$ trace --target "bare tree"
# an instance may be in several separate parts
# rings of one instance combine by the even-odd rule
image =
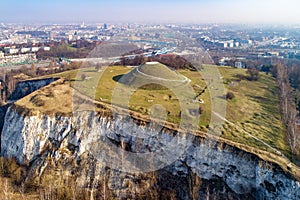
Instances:
[[[259,77],[259,70],[254,67],[249,67],[251,68],[248,68],[247,72],[249,75],[249,80],[252,81],[257,81]]]
[[[287,70],[286,66],[282,63],[278,63],[276,70],[277,78],[277,83],[279,87],[279,94],[281,106],[282,116],[283,114],[283,120],[286,130],[286,137],[290,147],[293,154],[294,155],[300,155],[300,150],[299,141],[300,137],[299,132],[297,128],[296,122],[297,120],[297,113],[293,92],[292,92],[288,77]]]

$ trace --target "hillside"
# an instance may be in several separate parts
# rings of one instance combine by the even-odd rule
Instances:
[[[88,68],[52,75],[52,77],[62,78],[32,93],[17,101],[7,112],[3,131],[1,152],[3,156],[16,158],[18,163],[33,163],[31,167],[39,169],[36,173],[50,174],[55,172],[55,168],[63,168],[65,175],[58,179],[63,183],[67,179],[81,183],[80,188],[86,188],[90,178],[97,181],[93,184],[116,184],[113,173],[119,174],[118,169],[109,171],[104,166],[101,151],[114,159],[121,159],[124,167],[124,159],[112,149],[113,143],[128,152],[155,152],[160,149],[165,149],[164,144],[169,144],[170,135],[177,144],[172,147],[174,153],[180,149],[181,143],[193,136],[191,145],[182,157],[169,157],[171,165],[162,169],[156,174],[148,173],[141,175],[147,184],[138,185],[132,184],[112,190],[112,194],[121,192],[128,194],[135,188],[149,190],[148,186],[152,184],[164,190],[165,179],[176,180],[180,177],[183,182],[178,183],[170,182],[169,186],[177,190],[177,195],[187,195],[182,190],[191,178],[201,178],[201,191],[206,191],[206,182],[215,181],[220,187],[219,195],[225,189],[237,199],[257,195],[253,191],[262,191],[268,198],[297,196],[298,186],[294,179],[300,180],[300,170],[289,160],[289,149],[284,138],[284,131],[282,127],[275,80],[271,77],[262,73],[258,81],[249,81],[245,70],[229,68],[218,68],[221,75],[218,80],[225,85],[225,92],[215,86],[213,79],[216,66],[205,66],[201,73],[185,70],[176,71],[176,77],[185,77],[190,80],[189,84],[194,91],[195,99],[185,99],[180,103],[172,88],[140,88],[134,91],[129,101],[128,107],[119,99],[113,99],[114,93],[126,93],[131,86],[124,83],[119,83],[117,77],[126,76],[136,72],[136,68],[120,67],[113,67],[103,68],[97,71],[93,68]],[[180,113],[182,109],[181,104],[201,107],[200,121],[197,130],[193,127],[180,127]],[[226,110],[225,121],[221,129],[222,135],[217,135],[215,124],[209,122],[211,117],[223,117],[211,105],[215,105],[226,100]],[[163,105],[167,114],[167,122],[161,124],[164,115],[150,115],[158,108],[156,104]],[[273,191],[269,189],[283,181],[286,188],[292,189],[292,193],[285,193],[286,189]],[[86,175],[86,169],[92,169],[95,162],[101,164],[100,171]],[[148,170],[148,156],[140,158],[142,172]],[[47,182],[41,182],[37,177],[35,184],[47,190]],[[151,119],[163,126],[159,131],[148,121]],[[225,99],[223,94],[233,92],[233,98]],[[164,76],[162,69],[150,76]],[[94,179],[94,176],[105,177],[108,179],[100,180]],[[129,108],[132,121],[125,115]],[[127,182],[128,173],[120,180]],[[62,191],[66,191],[71,195],[71,190],[63,187]],[[111,141],[111,143],[97,143],[100,141]],[[151,195],[160,195],[151,190]],[[150,140],[146,137],[154,132]],[[214,92],[218,92],[218,96],[214,96]],[[170,73],[165,67],[165,73]],[[138,195],[145,195],[142,191]],[[129,181],[136,182],[135,178]],[[100,186],[99,193],[103,192]],[[227,177],[231,172],[233,176]],[[147,70],[142,72],[148,74]],[[94,147],[103,147],[99,149]]]
[[[261,74],[259,81],[248,81],[247,77],[246,70],[223,67],[218,69],[222,76],[226,90],[234,93],[234,99],[226,101],[227,108],[226,115],[227,122],[224,123],[221,137],[243,144],[271,152],[275,152],[263,143],[265,143],[278,150],[289,157],[290,153],[289,148],[285,140],[279,106],[279,101],[277,95],[278,89],[273,78],[265,74]],[[91,68],[71,71],[53,75],[53,77],[62,77],[70,80],[70,83],[56,84],[49,86],[26,97],[16,103],[18,106],[48,113],[63,113],[67,114],[72,112],[72,93],[71,89],[67,89],[69,85],[81,93],[98,101],[105,104],[111,102],[114,90],[118,83],[114,78],[130,72],[133,68],[121,67],[109,67],[104,70],[97,71]],[[129,109],[146,116],[148,115],[153,105],[160,104],[166,109],[168,122],[178,124],[180,121],[180,105],[176,96],[173,92],[167,89],[163,90],[137,89],[130,98]],[[202,111],[200,117],[199,130],[205,132],[210,129],[209,125],[211,116],[211,104],[210,89],[206,88],[206,83],[199,73],[187,70],[177,71],[191,80],[190,84],[197,95],[196,101],[187,103],[201,107]],[[114,99],[114,104],[122,106],[122,102]],[[206,66],[207,70],[214,68],[216,66]],[[85,77],[85,81],[81,79],[83,73]],[[38,102],[43,102],[40,106]],[[122,85],[117,87],[124,87]]]

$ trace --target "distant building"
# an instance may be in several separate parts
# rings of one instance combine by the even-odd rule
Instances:
[[[264,53],[260,53],[259,52],[258,57],[268,58],[275,57],[280,57],[280,53],[278,52],[265,52]]]
[[[232,42],[228,43],[228,46],[231,48],[235,47],[234,46],[234,44],[235,43]]]
[[[241,61],[237,61],[236,63],[235,61],[235,68],[245,68],[245,66]]]
[[[55,34],[50,32],[49,35],[49,40],[54,40]]]
[[[39,47],[31,47],[31,52],[35,52],[39,51]]]
[[[111,37],[109,36],[98,36],[98,38],[97,36],[98,40],[105,41],[110,40]]]
[[[29,48],[21,48],[21,53],[26,53],[30,52],[31,49]]]
[[[84,20],[80,26],[82,28],[86,28],[86,27]]]
[[[220,47],[227,48],[232,48],[237,47],[239,46],[239,42],[235,42],[232,40],[228,41],[219,41],[215,42],[216,45]]]
[[[281,54],[279,52],[268,52],[273,56],[277,57]]]
[[[33,63],[37,61],[36,55],[32,53],[28,53],[28,54],[9,55],[8,55],[1,57],[0,58],[0,66],[10,65],[11,64],[26,64]]]
[[[69,41],[73,41],[74,39],[73,35],[69,35],[68,38]]]
[[[19,49],[7,47],[7,48],[4,49],[6,54],[15,54],[19,53]]]
[[[104,22],[103,29],[107,30],[108,28],[107,24],[105,23]]]
[[[227,42],[223,42],[223,46],[224,48],[228,48],[228,43]]]
[[[43,50],[46,51],[50,51],[52,49],[49,47],[43,47]]]
[[[228,66],[228,62],[232,59],[228,57],[223,57],[223,58],[219,60],[219,65],[222,66]]]

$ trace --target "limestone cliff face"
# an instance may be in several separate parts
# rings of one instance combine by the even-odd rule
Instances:
[[[17,86],[12,94],[9,98],[9,99],[14,101],[20,99],[29,94],[59,79],[55,78],[49,78],[47,79],[35,80],[23,81],[18,83]]]
[[[8,108],[8,105],[4,106],[0,106],[0,134],[4,123],[4,121],[5,115]]]
[[[96,159],[98,155],[93,155],[84,166],[77,168],[80,172],[78,179],[79,185],[85,186],[90,185],[91,178],[94,182],[93,185],[101,185],[102,177],[107,177],[105,181],[115,197],[131,197],[133,192],[138,193],[156,191],[151,198],[162,198],[163,191],[173,192],[176,199],[203,199],[205,195],[218,198],[251,199],[300,199],[300,184],[282,171],[278,166],[264,161],[253,155],[226,144],[209,141],[196,136],[191,142],[186,152],[171,164],[162,168],[155,172],[136,175],[116,169],[109,169],[100,161]],[[177,142],[185,139],[186,135],[164,128],[157,133],[153,133],[154,129],[146,123],[142,124],[128,120],[128,118],[121,115],[116,116],[113,120],[109,117],[89,111],[77,113],[75,117],[49,116],[44,115],[34,116],[25,116],[17,111],[16,107],[10,107],[6,114],[1,139],[1,155],[7,157],[14,157],[21,163],[32,163],[44,156],[45,152],[55,160],[70,158],[82,162],[93,150],[95,141],[99,140],[103,141],[108,140],[114,145],[121,147],[127,151],[136,152],[155,151],[160,148],[162,144],[168,143],[172,137],[176,137]],[[141,140],[133,133],[137,133],[147,136]]]

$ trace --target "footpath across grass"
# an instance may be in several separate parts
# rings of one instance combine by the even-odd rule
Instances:
[[[278,95],[278,89],[276,86],[275,79],[268,75],[261,73],[258,81],[248,81],[246,70],[227,67],[219,67],[206,65],[204,68],[208,72],[218,69],[225,88],[225,94],[217,98],[224,99],[227,92],[233,93],[234,97],[230,100],[226,100],[226,119],[237,126],[233,126],[227,123],[223,124],[221,137],[226,139],[260,149],[270,151],[265,145],[246,134],[245,131],[249,133],[275,148],[288,157],[290,156],[290,150],[285,139],[284,130],[281,118]],[[117,82],[118,78],[132,70],[133,68],[118,66],[110,66],[97,71],[95,68],[87,68],[69,71],[52,75],[50,77],[60,77],[71,81],[67,84],[80,92],[93,99],[100,102],[111,104],[114,92],[119,88],[117,92],[126,92],[125,86]],[[176,94],[167,88],[159,89],[152,88],[144,89],[140,88],[135,90],[130,98],[127,108],[143,115],[149,115],[159,105],[164,107],[167,121],[176,124],[180,123],[182,109]],[[177,71],[191,80],[190,85],[196,95],[194,99],[187,99],[184,103],[201,109],[199,129],[204,132],[211,128],[209,124],[212,116],[211,108],[212,102],[210,91],[213,89],[206,84],[209,82],[206,77],[202,77],[200,72],[184,70]],[[54,86],[51,92],[52,96],[43,94],[44,102],[42,106],[37,106],[36,102],[32,102],[32,95],[38,95],[34,93],[16,103],[31,109],[51,112],[51,110],[44,107],[48,105],[60,105],[61,108],[53,109],[53,112],[72,110],[67,108],[73,102],[66,100],[62,106],[58,99],[65,99],[71,96],[65,86]],[[113,99],[113,104],[123,106],[122,99]],[[48,92],[41,90],[45,93]]]

